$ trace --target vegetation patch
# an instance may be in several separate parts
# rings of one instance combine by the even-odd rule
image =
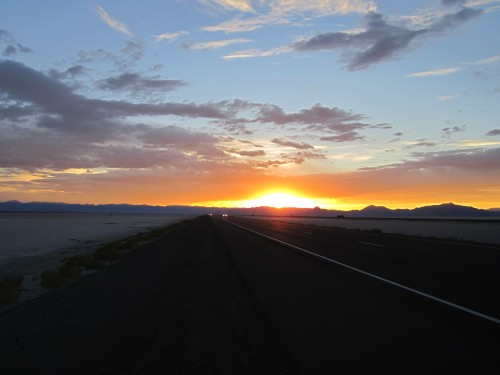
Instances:
[[[141,243],[159,238],[167,234],[188,224],[191,220],[187,220],[182,222],[161,228],[156,228],[146,233],[141,233],[124,239],[111,242],[100,246],[94,253],[85,255],[75,255],[63,260],[63,264],[57,269],[43,272],[41,276],[41,284],[46,288],[54,288],[63,286],[66,280],[77,280],[81,275],[82,269],[89,270],[98,270],[106,268],[106,263],[119,261],[123,256],[124,253],[133,249]]]
[[[50,270],[42,272],[41,277],[41,283],[43,287],[48,288],[53,288],[62,287],[64,284],[64,279],[62,275],[60,274],[58,270]]]
[[[74,266],[67,263],[65,264],[64,264],[60,267],[58,269],[59,274],[65,279],[75,280],[79,278],[82,270],[80,266]]]
[[[5,304],[14,303],[19,297],[20,292],[19,288],[23,280],[23,276],[16,276],[14,277],[5,277],[0,280],[0,304]]]

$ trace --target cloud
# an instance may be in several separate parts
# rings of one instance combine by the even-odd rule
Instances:
[[[285,160],[287,160],[295,164],[303,164],[308,160],[313,159],[311,160],[318,159],[326,159],[326,156],[324,154],[317,152],[305,151],[302,151],[291,154],[281,154],[281,157]]]
[[[357,132],[351,131],[352,132],[347,132],[339,134],[340,135],[330,136],[324,136],[320,138],[321,141],[342,142],[348,142],[363,139],[365,138]]]
[[[486,5],[500,2],[497,0],[468,0],[470,1],[465,1],[465,6],[470,7]]]
[[[492,171],[500,171],[500,163],[497,162],[500,160],[500,148],[492,148],[488,149],[480,148],[482,149],[464,150],[451,150],[439,152],[417,153],[411,154],[417,160],[407,160],[399,163],[371,168],[362,168],[366,170],[403,169],[409,171],[427,169],[434,169],[432,170],[447,168],[459,170]]]
[[[499,136],[500,134],[500,129],[495,129],[490,131],[485,135],[490,136]]]
[[[458,127],[460,126],[449,127],[443,128],[441,132],[442,134],[441,136],[444,138],[450,138],[452,134],[460,132],[463,132],[467,130],[467,126],[466,125],[462,125],[462,126]]]
[[[277,125],[300,124],[309,130],[315,131],[339,133],[344,133],[367,127],[370,125],[359,122],[364,118],[364,116],[343,110],[336,107],[325,107],[318,103],[312,107],[307,109],[303,109],[295,113],[285,113],[282,108],[276,105],[262,105],[259,110],[257,118],[253,121],[265,123],[273,123]]]
[[[98,14],[102,21],[104,21],[107,25],[115,30],[125,34],[132,37],[132,33],[129,29],[124,23],[114,18],[107,13],[105,9],[98,5],[95,5],[95,9],[97,10]]]
[[[443,96],[440,96],[436,99],[439,101],[449,101],[457,99],[460,96],[458,95],[447,95]]]
[[[281,138],[272,138],[271,142],[282,146],[305,150],[306,149],[314,149],[314,146],[304,142],[298,142],[288,141]]]
[[[319,1],[297,0],[274,0],[256,2],[256,6],[252,7],[250,2],[244,0],[245,5],[250,7],[251,11],[247,11],[239,9],[245,12],[257,13],[256,16],[245,18],[241,14],[219,24],[210,26],[206,26],[201,29],[212,32],[219,31],[227,33],[246,32],[269,26],[289,24],[299,24],[304,20],[308,20],[312,17],[318,17],[336,14],[359,13],[364,14],[369,12],[376,11],[376,5],[374,1],[368,0],[327,0]],[[212,3],[227,3],[227,1],[220,0],[213,0]],[[207,4],[206,0],[200,0]],[[233,9],[238,9],[234,5]]]
[[[435,142],[432,142],[425,139],[419,139],[421,140],[413,141],[409,141],[403,142],[408,145],[403,148],[408,149],[418,147],[433,147],[437,145]]]
[[[424,77],[437,76],[453,74],[458,72],[462,69],[461,68],[455,67],[451,67],[447,68],[444,68],[432,70],[413,73],[408,74],[407,77],[412,78],[420,78]]]
[[[145,44],[140,41],[125,41],[123,48],[121,48],[120,53],[116,53],[101,49],[79,52],[76,63],[83,65],[87,65],[101,60],[104,61],[108,61],[116,65],[117,68],[121,70],[128,69],[140,60],[141,60],[144,55],[145,49]]]
[[[202,30],[212,32],[223,32],[228,33],[247,32],[262,28],[269,25],[277,25],[290,24],[291,22],[290,20],[282,16],[269,14],[266,14],[247,19],[243,19],[241,15],[239,15],[229,20],[223,22],[217,25],[207,26],[202,27]]]
[[[268,57],[290,52],[291,51],[290,47],[286,46],[284,47],[279,47],[272,49],[263,51],[256,49],[252,49],[234,52],[224,55],[223,59],[231,60],[238,59],[250,58],[263,57]]]
[[[40,112],[46,115],[55,115],[60,117],[46,119],[54,124],[60,123],[62,127],[64,122],[73,122],[66,120],[71,119],[77,122],[85,120],[93,121],[106,120],[123,117],[145,115],[153,116],[160,115],[170,115],[195,118],[200,117],[223,119],[228,116],[224,109],[224,104],[167,103],[148,104],[96,99],[89,99],[73,92],[70,87],[44,74],[17,62],[7,60],[0,62],[0,91],[6,95],[7,99],[35,105]]]
[[[249,12],[253,13],[254,10],[251,4],[251,1],[247,0],[197,0],[202,4],[211,6],[212,7],[221,8],[225,10],[235,10],[243,12]]]
[[[251,39],[239,38],[229,39],[213,41],[196,43],[184,43],[183,46],[184,48],[192,50],[199,50],[214,49],[223,48],[231,45],[251,42]]]
[[[231,149],[226,150],[231,153],[238,154],[236,155],[251,157],[264,156],[266,155],[265,151],[261,150],[243,150]]]
[[[292,45],[293,49],[300,52],[329,51],[337,50],[341,52],[343,59],[347,64],[347,69],[353,71],[363,69],[383,61],[399,58],[404,53],[416,47],[417,42],[423,41],[427,37],[443,35],[451,31],[462,24],[480,15],[482,11],[464,7],[460,7],[458,11],[441,16],[425,27],[419,28],[411,28],[407,25],[389,24],[381,13],[370,12],[364,16],[362,30],[355,32],[334,32],[319,34],[313,37],[296,42]]]
[[[377,7],[375,2],[370,0],[330,0],[320,1],[298,0],[276,0],[271,3],[272,12],[277,14],[282,13],[294,13],[298,12],[305,13],[315,13],[321,15],[356,13],[360,13],[362,14],[376,11]]]
[[[478,65],[483,65],[495,63],[500,62],[500,55],[496,55],[491,57],[475,61],[469,64]]]
[[[24,46],[16,41],[14,37],[5,29],[0,29],[0,42],[4,42],[4,43],[8,44],[3,51],[2,55],[7,57],[16,55],[18,53],[30,53],[34,51],[31,48]]]
[[[153,77],[144,77],[137,73],[124,73],[117,76],[107,78],[100,81],[98,85],[101,89],[114,91],[129,90],[135,93],[154,91],[170,91],[186,85],[185,81],[179,80],[171,80],[161,79],[157,76]]]
[[[168,33],[164,33],[156,35],[153,37],[158,41],[169,41],[169,42],[173,41],[177,39],[183,35],[189,34],[189,32],[185,31],[177,31],[179,32]]]

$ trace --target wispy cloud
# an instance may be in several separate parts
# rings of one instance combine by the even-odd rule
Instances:
[[[456,99],[460,96],[456,95],[442,95],[444,96],[440,96],[436,99],[439,101],[451,101]]]
[[[271,12],[277,14],[287,14],[300,12],[305,13],[311,13],[321,15],[355,13],[365,13],[377,11],[377,7],[375,2],[371,0],[326,0],[320,1],[298,0],[276,0],[271,2]]]
[[[221,31],[227,33],[250,31],[262,28],[267,26],[288,24],[301,22],[305,19],[335,14],[357,13],[364,14],[375,11],[377,8],[375,2],[371,0],[327,0],[319,1],[297,0],[287,0],[255,1],[256,6],[252,6],[249,1],[212,0],[198,0],[204,3],[218,4],[225,9],[237,9],[244,12],[249,12],[256,13],[255,16],[244,18],[243,15],[238,15],[233,18],[216,25],[206,26],[201,29],[207,31]]]
[[[11,56],[15,55],[19,52],[24,53],[28,53],[33,52],[31,48],[25,46],[17,42],[13,36],[5,29],[0,29],[0,42],[8,43],[4,50],[2,54],[4,56]]]
[[[304,142],[300,142],[288,141],[284,139],[280,138],[273,138],[271,141],[272,143],[283,146],[288,147],[299,149],[315,149],[313,148],[315,147],[310,144]]]
[[[247,32],[262,28],[265,26],[274,25],[290,24],[291,22],[289,19],[280,15],[269,14],[265,14],[249,18],[244,18],[240,15],[216,25],[206,26],[202,27],[202,30],[212,32],[223,32],[228,33]]]
[[[229,60],[250,58],[265,57],[280,55],[284,53],[288,53],[292,51],[289,47],[285,46],[286,47],[280,47],[268,50],[249,49],[249,50],[238,51],[227,54],[223,56],[223,59]]]
[[[447,68],[444,68],[425,71],[412,73],[408,74],[407,77],[412,78],[420,78],[424,77],[437,76],[453,74],[458,72],[462,69],[458,67],[451,67]]]
[[[217,8],[221,8],[225,10],[234,10],[244,12],[255,12],[251,4],[251,0],[197,0],[202,4]]]
[[[127,26],[127,25],[120,21],[112,17],[105,9],[98,5],[95,5],[95,7],[101,20],[105,22],[108,26],[116,30],[129,36],[132,36],[132,33]]]
[[[193,43],[187,43],[183,44],[184,48],[192,50],[197,50],[216,49],[223,48],[231,45],[252,42],[252,39],[240,38],[233,39],[228,39],[205,42]]]
[[[477,65],[484,65],[500,62],[500,55],[496,55],[491,57],[475,61],[468,64]]]
[[[498,0],[470,0],[466,2],[465,5],[469,7],[486,5],[494,3],[499,3],[500,1]]]
[[[189,34],[189,32],[185,31],[177,31],[179,32],[168,33],[164,33],[156,35],[153,37],[158,41],[169,41],[169,42],[173,41],[177,39],[183,35]]]

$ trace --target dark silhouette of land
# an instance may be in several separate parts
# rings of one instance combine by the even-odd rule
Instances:
[[[110,213],[133,213],[202,215],[209,214],[255,215],[323,217],[372,218],[465,218],[500,219],[500,209],[485,210],[476,208],[448,203],[411,209],[398,209],[392,210],[382,206],[368,206],[361,210],[344,211],[323,209],[319,207],[312,208],[279,208],[269,207],[235,208],[192,206],[180,205],[162,206],[115,204],[94,205],[90,204],[74,204],[43,202],[22,203],[17,201],[0,202],[0,212],[55,212]]]

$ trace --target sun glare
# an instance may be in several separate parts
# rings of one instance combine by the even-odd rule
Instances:
[[[312,208],[316,206],[315,202],[311,199],[294,195],[288,193],[276,192],[277,193],[272,193],[253,199],[248,200],[241,202],[243,207],[258,207],[265,206],[279,208],[291,207],[296,208]]]

